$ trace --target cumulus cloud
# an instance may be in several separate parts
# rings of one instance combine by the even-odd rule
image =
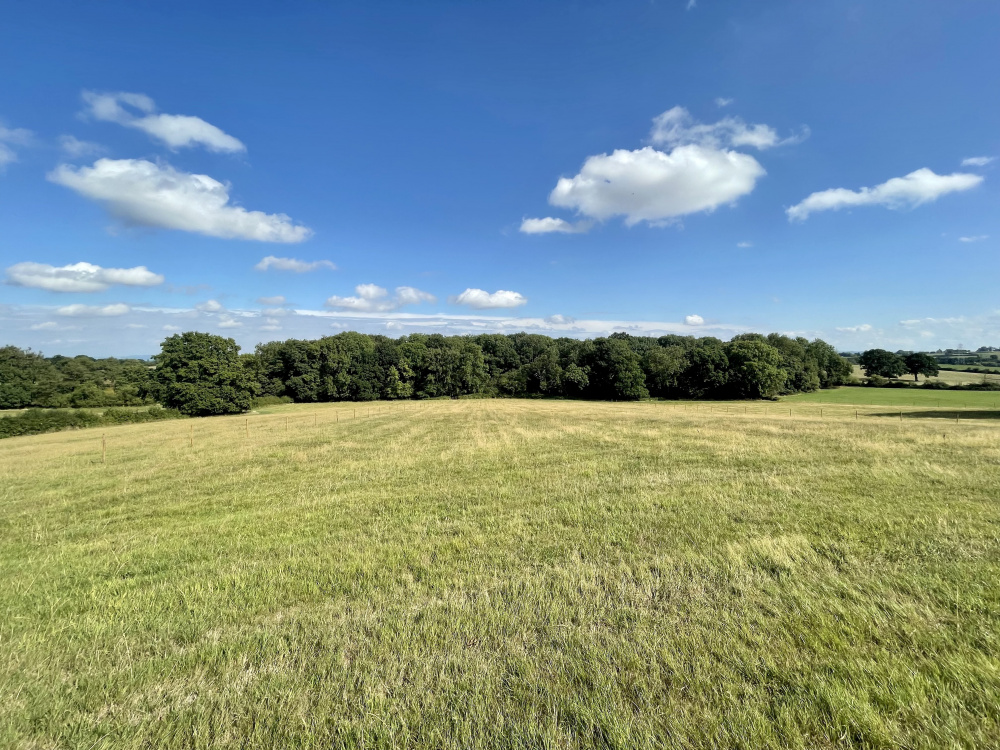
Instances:
[[[854,326],[844,327],[837,327],[836,330],[840,332],[852,333],[865,332],[872,330],[872,326],[866,323]]]
[[[841,188],[832,189],[813,193],[800,203],[787,209],[786,213],[790,221],[804,221],[811,213],[865,205],[880,205],[893,209],[913,207],[933,201],[945,194],[968,190],[977,186],[984,180],[981,176],[964,173],[956,173],[949,175],[939,175],[926,168],[921,168],[903,177],[894,178],[872,188],[864,187],[857,191]]]
[[[464,292],[448,300],[454,304],[465,305],[474,309],[490,309],[513,308],[524,305],[528,302],[527,298],[517,292],[505,290],[499,290],[493,293],[478,288],[467,288]]]
[[[98,120],[112,122],[128,127],[141,130],[173,149],[201,145],[211,151],[232,153],[246,151],[245,145],[237,139],[198,117],[182,115],[158,114],[153,100],[146,95],[126,92],[110,93],[84,91],[82,96],[86,105],[85,114]]]
[[[323,269],[335,270],[336,266],[329,260],[305,261],[292,258],[288,258],[271,256],[266,256],[259,263],[254,266],[255,270],[262,271],[270,270],[289,271],[300,273]]]
[[[31,131],[21,128],[8,129],[0,121],[0,171],[7,164],[17,160],[17,155],[12,146],[23,145],[28,145],[32,139],[32,135]]]
[[[527,218],[523,219],[519,229],[520,232],[530,234],[559,233],[583,233],[591,229],[592,223],[587,221],[569,222],[561,218],[545,217],[543,218]]]
[[[196,305],[196,309],[203,312],[217,312],[223,310],[223,306],[216,300],[210,300]]]
[[[286,301],[285,297],[281,295],[274,296],[266,296],[257,298],[257,303],[269,306],[277,306],[284,305]]]
[[[983,156],[976,157],[971,157],[963,159],[960,166],[967,167],[982,167],[986,166],[995,160],[995,157]]]
[[[759,150],[799,142],[809,135],[807,127],[799,135],[781,140],[775,129],[765,124],[748,124],[738,117],[731,116],[711,124],[698,123],[683,106],[675,106],[654,118],[650,138],[651,144],[672,147],[694,144],[714,149],[730,147],[734,148],[750,146]]]
[[[37,288],[58,292],[98,292],[107,290],[111,285],[136,286],[149,287],[161,284],[165,279],[162,275],[151,272],[144,266],[129,268],[105,268],[85,262],[81,262],[60,267],[32,262],[22,262],[6,268],[7,283],[18,286]]]
[[[232,317],[228,315],[222,315],[219,320],[218,326],[225,329],[242,327],[242,323],[236,320]]]
[[[327,307],[338,309],[362,312],[383,312],[396,310],[403,306],[425,302],[436,302],[436,297],[428,293],[412,287],[405,286],[397,287],[394,296],[389,297],[386,289],[374,284],[362,284],[355,287],[355,296],[344,297],[338,296],[331,296],[325,303]]]
[[[71,135],[61,135],[58,140],[60,147],[67,155],[73,158],[99,154],[105,151],[104,147],[95,143],[81,140]]]
[[[977,235],[975,236],[965,236],[959,237],[959,241],[966,243],[972,243],[982,241],[988,239],[990,235]]]
[[[685,316],[684,323],[690,326],[700,326],[704,324],[704,319],[702,316],[695,314]]]
[[[264,324],[260,326],[260,330],[271,331],[281,330],[280,320],[272,317],[265,317],[264,320]]]
[[[74,304],[58,308],[55,313],[58,315],[68,317],[107,317],[120,316],[129,313],[131,308],[126,304],[120,303],[103,306],[93,306],[81,304]]]
[[[96,161],[92,167],[74,167],[63,163],[48,175],[48,180],[69,188],[85,197],[105,204],[112,214],[127,224],[181,230],[221,238],[234,238],[283,243],[296,243],[306,240],[313,233],[306,227],[294,224],[287,215],[249,211],[242,207],[230,204],[229,187],[206,175],[188,173],[144,160],[130,159],[116,160],[104,158]]]
[[[763,167],[751,156],[733,151],[714,149],[692,144],[678,147],[668,154],[648,147],[633,151],[621,150],[588,158],[578,175],[559,180],[549,199],[553,205],[574,209],[599,221],[618,215],[624,216],[626,225],[631,226],[641,221],[653,223],[667,222],[687,214],[713,210],[722,204],[730,203],[752,191],[757,180],[765,174]]]

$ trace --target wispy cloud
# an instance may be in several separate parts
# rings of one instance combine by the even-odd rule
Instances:
[[[866,205],[879,205],[894,209],[917,206],[933,201],[948,193],[966,191],[979,185],[984,180],[981,176],[963,173],[956,173],[949,175],[939,175],[926,168],[921,168],[903,177],[894,178],[874,187],[864,187],[856,191],[843,188],[831,189],[814,193],[798,204],[787,209],[786,213],[790,221],[803,221],[812,213]]]
[[[960,166],[967,167],[981,167],[986,166],[994,161],[996,157],[984,156],[980,156],[976,157],[971,157],[963,159]]]
[[[141,130],[174,149],[199,145],[216,152],[241,152],[247,149],[242,142],[213,125],[198,117],[183,115],[159,114],[152,99],[144,94],[123,92],[112,93],[84,91],[82,96],[86,106],[84,114],[97,120],[112,122],[128,127]]]

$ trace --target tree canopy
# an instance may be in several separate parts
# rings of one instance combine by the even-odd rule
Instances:
[[[919,381],[919,375],[923,375],[926,377],[933,377],[939,375],[939,367],[936,359],[925,353],[918,352],[907,355],[904,359],[904,364],[907,372],[913,375],[915,381]]]
[[[191,416],[201,416],[240,413],[249,409],[256,390],[255,383],[239,356],[239,347],[233,339],[204,333],[190,332],[169,337],[161,344],[161,353],[153,357],[156,364],[155,379],[159,400],[165,406]]]
[[[858,359],[859,364],[869,377],[875,376],[887,378],[894,378],[908,372],[903,358],[896,354],[883,349],[868,349],[860,355]]]

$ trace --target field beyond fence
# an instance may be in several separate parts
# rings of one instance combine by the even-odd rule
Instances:
[[[1000,746],[1000,537],[1000,421],[992,419],[992,393],[900,391],[900,402],[853,405],[842,394],[895,399],[896,390],[847,388],[767,403],[596,403],[561,401],[487,400],[272,406],[247,416],[169,421],[12,438],[0,442],[0,739],[0,747],[160,748],[217,747],[555,747],[935,748]]]

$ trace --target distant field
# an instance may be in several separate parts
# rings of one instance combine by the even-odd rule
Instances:
[[[918,382],[922,383],[927,380],[944,382],[950,385],[962,385],[971,383],[992,382],[1000,382],[1000,374],[990,373],[973,373],[956,370],[940,370],[938,376],[930,378],[920,377]],[[853,377],[862,380],[866,377],[864,371],[859,365],[853,365]],[[893,380],[905,382],[914,382],[911,374]]]
[[[939,407],[943,408],[1000,409],[1000,391],[942,391],[936,390],[856,387],[842,387],[831,389],[782,397],[781,402],[794,404],[821,403],[869,406],[910,406],[928,408]]]
[[[271,407],[248,417],[185,420],[14,438],[0,442],[0,748],[654,748],[983,748],[1000,746],[1000,537],[1000,426],[969,407],[962,422],[915,418],[939,409],[914,407],[902,422],[877,406],[858,409],[791,399],[780,404],[606,403],[519,400]],[[993,394],[899,392],[900,397],[968,398]],[[816,396],[851,394],[892,397],[895,390],[841,389]]]

